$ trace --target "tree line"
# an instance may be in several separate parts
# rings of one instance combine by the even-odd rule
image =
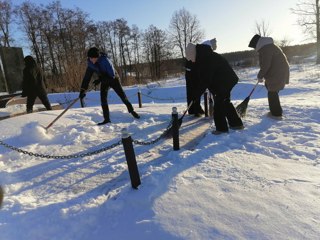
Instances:
[[[0,0],[0,46],[9,47],[16,41],[12,35],[15,26],[22,34],[32,54],[37,60],[46,75],[50,88],[65,91],[78,91],[86,61],[86,52],[89,47],[96,46],[108,55],[112,60],[125,86],[135,83],[141,83],[147,79],[156,80],[162,78],[166,73],[165,64],[175,59],[184,59],[186,46],[190,42],[199,42],[205,37],[198,18],[183,8],[174,12],[172,16],[168,30],[163,30],[151,25],[145,31],[135,25],[129,26],[127,21],[123,18],[110,21],[104,21],[94,22],[87,13],[78,8],[73,9],[63,8],[60,1],[53,1],[46,5],[40,5],[26,1],[19,5],[13,5],[11,0]],[[313,34],[320,43],[319,26],[319,0],[303,0],[292,12],[300,16],[299,20],[302,27],[308,26],[308,32]],[[256,26],[256,32],[266,36],[265,22]],[[310,22],[310,11],[314,21]],[[318,56],[320,52],[319,44],[317,44]]]
[[[14,23],[25,39],[31,52],[46,74],[48,82],[51,88],[59,89],[65,91],[78,91],[86,61],[86,52],[89,47],[96,46],[111,58],[121,78],[124,85],[139,83],[145,79],[156,80],[162,78],[165,73],[162,69],[165,61],[179,57],[179,52],[184,58],[184,50],[188,42],[195,42],[201,40],[204,35],[197,18],[184,9],[174,12],[168,32],[151,25],[145,30],[141,30],[135,25],[129,26],[127,21],[123,18],[112,21],[103,21],[95,22],[89,18],[89,15],[78,8],[74,9],[62,8],[60,1],[54,1],[46,5],[38,5],[27,0],[20,5],[13,5],[10,0],[0,1],[0,11],[1,15],[0,22],[0,46],[10,47],[14,41],[11,29]]]

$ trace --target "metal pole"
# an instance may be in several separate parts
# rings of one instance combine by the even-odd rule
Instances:
[[[207,89],[204,93],[204,101],[205,113],[205,117],[208,117],[208,92]]]
[[[138,95],[139,108],[142,108],[141,93],[140,89],[139,88]]]
[[[3,191],[1,184],[0,187],[0,209],[1,209],[4,196],[4,189]]]
[[[140,177],[137,165],[134,149],[133,148],[132,139],[126,128],[123,128],[121,132],[122,134],[122,142],[125,154],[129,172],[130,177],[131,181],[132,188],[137,189],[138,189],[138,187],[141,183]]]
[[[177,108],[175,107],[173,107],[172,110],[172,128],[173,144],[173,150],[175,150],[175,151],[180,149],[179,142],[179,124]]]
[[[214,111],[214,104],[212,94],[210,94],[209,101],[209,116],[212,117],[213,117]]]

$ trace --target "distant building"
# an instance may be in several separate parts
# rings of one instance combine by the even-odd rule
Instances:
[[[22,81],[24,64],[23,59],[24,58],[22,48],[12,47],[0,47],[0,92],[4,92],[13,93],[21,90],[21,85]]]

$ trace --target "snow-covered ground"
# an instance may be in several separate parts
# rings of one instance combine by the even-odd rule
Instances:
[[[244,119],[245,129],[218,136],[211,134],[212,129],[209,123],[206,135],[193,150],[183,148],[173,152],[172,141],[162,140],[150,145],[133,144],[142,183],[137,191],[131,187],[130,180],[121,140],[121,129],[127,128],[134,140],[149,142],[157,138],[165,129],[170,121],[172,108],[177,107],[180,114],[186,107],[184,78],[172,79],[146,86],[124,88],[140,117],[139,121],[133,118],[112,91],[109,97],[112,124],[101,126],[95,124],[102,119],[98,92],[87,93],[86,108],[80,108],[78,103],[45,132],[44,128],[63,110],[34,113],[0,121],[0,183],[6,192],[0,215],[0,240],[54,240],[157,239],[204,239],[320,239],[320,103],[320,72],[318,66],[310,62],[291,66],[290,84],[279,94],[284,111],[284,120],[275,120],[267,117],[268,107],[265,87],[259,86],[251,97],[247,115]],[[248,94],[254,85],[258,68],[238,70],[241,81],[234,89],[232,99],[235,105],[239,104]],[[51,102],[67,102],[77,97],[78,93],[50,94]],[[138,88],[142,93],[143,106],[139,109],[137,96]],[[18,151],[12,147],[22,149],[31,155]],[[102,149],[100,153],[93,152]]]

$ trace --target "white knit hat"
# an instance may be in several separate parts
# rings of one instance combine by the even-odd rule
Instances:
[[[193,43],[189,42],[187,46],[185,51],[186,55],[186,59],[189,61],[192,60],[190,61],[195,62],[196,58],[196,45]]]
[[[217,48],[217,43],[216,38],[214,38],[210,40],[211,46],[213,50],[216,50]]]
[[[216,38],[212,38],[214,39],[204,41],[202,44],[210,46],[213,50],[216,50],[217,46],[217,43]]]

